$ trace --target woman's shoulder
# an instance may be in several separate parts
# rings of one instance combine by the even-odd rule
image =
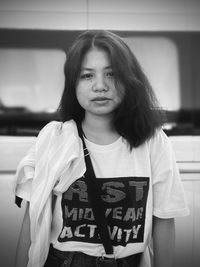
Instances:
[[[64,122],[58,121],[52,121],[46,124],[40,131],[36,139],[36,145],[39,146],[44,145],[42,144],[47,144],[50,142],[55,142],[58,140],[62,141],[63,139],[68,140],[69,137],[73,135],[73,136],[77,136],[77,130],[76,123],[72,120]]]
[[[67,131],[71,131],[75,129],[76,127],[76,123],[72,120],[70,120],[65,122],[59,121],[51,121],[44,126],[40,131],[38,135],[38,137],[42,137],[44,135],[49,135],[47,134],[55,135],[57,136],[62,134],[63,132]]]
[[[155,151],[153,150],[157,151],[158,154],[159,150],[162,151],[167,149],[171,147],[171,143],[169,138],[163,130],[162,128],[157,128],[153,136],[149,139],[147,143],[148,143],[149,149]]]

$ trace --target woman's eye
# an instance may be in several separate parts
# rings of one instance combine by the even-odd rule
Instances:
[[[110,71],[106,73],[106,77],[111,78],[115,77],[114,76],[114,75],[113,71]]]
[[[81,74],[80,78],[83,79],[88,80],[92,78],[93,78],[93,74],[89,73],[84,73],[86,74]]]

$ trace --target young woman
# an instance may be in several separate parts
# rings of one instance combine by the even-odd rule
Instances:
[[[79,36],[68,53],[65,68],[65,86],[59,109],[61,121],[52,121],[42,129],[34,145],[26,156],[20,163],[17,171],[15,192],[19,206],[22,198],[28,202],[17,251],[16,267],[40,267],[63,266],[80,267],[109,266],[168,267],[172,266],[175,234],[174,227],[174,218],[178,216],[187,216],[188,208],[176,164],[170,141],[162,130],[162,113],[158,106],[155,96],[147,79],[131,50],[119,36],[107,31],[86,31]],[[114,255],[107,255],[102,242],[100,231],[93,201],[92,194],[100,198],[99,213],[102,208],[105,221]],[[89,190],[90,184],[86,178],[86,159],[89,155],[95,175],[94,182],[98,189],[98,193]],[[88,150],[84,158],[84,149]]]

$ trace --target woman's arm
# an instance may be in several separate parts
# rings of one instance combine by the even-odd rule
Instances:
[[[173,265],[174,254],[175,242],[175,227],[174,220],[173,218],[167,219],[161,219],[157,217],[153,217],[153,251],[154,255],[153,260],[153,267],[172,267]]]
[[[15,267],[26,267],[28,263],[28,253],[30,246],[31,242],[30,237],[30,227],[29,208],[29,203],[27,203],[26,209],[24,217],[20,234],[17,247],[15,263]]]

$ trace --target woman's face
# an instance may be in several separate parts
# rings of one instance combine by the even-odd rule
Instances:
[[[76,96],[78,101],[81,106],[85,111],[85,119],[89,116],[113,116],[114,110],[118,107],[121,102],[123,97],[123,93],[116,89],[115,84],[115,79],[114,75],[107,53],[103,50],[97,48],[93,48],[87,52],[82,62],[80,77],[78,78],[76,88]]]

